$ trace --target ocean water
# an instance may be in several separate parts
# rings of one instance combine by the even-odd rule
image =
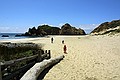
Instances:
[[[23,36],[15,37],[15,35],[20,35],[24,33],[0,33],[0,40],[13,39],[18,39],[29,38],[27,36]],[[10,37],[2,37],[2,35],[8,35]]]

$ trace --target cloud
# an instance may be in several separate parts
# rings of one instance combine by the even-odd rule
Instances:
[[[100,25],[98,24],[81,24],[79,27],[83,29],[87,29],[86,30],[90,29],[94,29]]]
[[[53,27],[57,27],[55,25],[47,24],[48,23],[45,23],[37,25],[39,26],[44,25],[48,25]],[[36,27],[37,27],[37,26],[36,25]]]
[[[24,28],[21,29],[20,27],[0,27],[0,32],[3,33],[1,32],[10,33],[8,32],[13,33],[18,33],[26,31],[26,29]]]
[[[44,24],[40,24],[37,26],[45,25],[49,25],[46,23],[42,23]]]
[[[80,28],[84,30],[85,30],[86,33],[89,33],[97,27],[100,25],[98,24],[82,24],[78,27]]]
[[[60,27],[64,25],[66,23],[60,23],[58,26]]]
[[[10,28],[11,27],[0,27],[0,32],[7,32]]]

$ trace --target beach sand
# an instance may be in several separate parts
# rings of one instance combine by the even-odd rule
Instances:
[[[116,34],[118,35],[104,35],[94,36],[88,35],[84,36],[50,36],[50,38],[36,38],[28,39],[12,40],[9,41],[13,42],[32,42],[38,44],[42,44],[44,50],[51,50],[51,55],[53,58],[63,54],[65,57],[62,61],[51,68],[44,78],[44,80],[120,80],[120,34]],[[63,46],[66,45],[67,47],[67,54],[64,54],[63,50]],[[54,39],[54,43],[51,43],[50,40],[51,37],[55,38]],[[64,38],[65,44],[62,44],[62,41]],[[0,42],[2,42],[1,40]]]

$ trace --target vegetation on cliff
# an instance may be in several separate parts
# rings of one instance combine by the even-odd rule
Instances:
[[[119,29],[120,24],[120,20],[114,20],[110,22],[105,22],[100,25],[91,32],[92,33],[98,33],[102,32],[102,34],[106,34],[111,32],[115,32],[116,33],[120,32],[120,27]]]
[[[20,58],[29,56],[34,55],[32,52],[34,50],[36,50],[41,49],[41,45],[39,45],[32,43],[13,43],[7,42],[9,43],[0,43],[0,61],[6,61]]]

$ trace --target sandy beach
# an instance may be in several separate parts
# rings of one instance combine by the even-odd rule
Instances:
[[[88,35],[84,36],[51,36],[48,38],[36,38],[24,39],[14,40],[10,40],[10,42],[32,42],[37,44],[41,44],[43,45],[43,49],[47,50],[51,50],[51,55],[53,58],[63,54],[65,57],[62,61],[50,69],[49,71],[44,78],[44,80],[120,80],[120,34],[115,34],[117,35],[104,35],[94,36]],[[65,44],[67,47],[67,54],[64,54],[63,52],[63,48],[64,44],[62,44],[62,41],[64,38]],[[51,37],[55,38],[53,43],[50,42]],[[6,42],[4,41],[0,41],[1,42]]]

